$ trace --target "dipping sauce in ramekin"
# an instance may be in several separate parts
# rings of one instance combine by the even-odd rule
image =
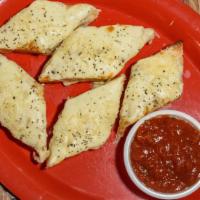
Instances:
[[[193,191],[199,188],[200,182],[200,132],[199,123],[189,116],[183,113],[175,111],[157,111],[157,115],[152,113],[144,118],[143,120],[138,122],[131,130],[127,138],[124,151],[125,163],[128,174],[136,185],[145,192],[150,195],[159,198],[179,198],[187,195],[192,192],[191,188],[196,185]]]
[[[187,122],[181,119],[176,118],[168,115],[164,115],[153,118],[146,121],[139,127],[137,131],[134,139],[131,145],[131,150],[130,154],[132,166],[136,174],[141,181],[147,186],[157,191],[167,193],[172,193],[181,191],[193,185],[199,180],[200,176],[200,133],[197,129]]]

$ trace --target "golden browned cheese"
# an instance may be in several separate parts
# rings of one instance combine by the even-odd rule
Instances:
[[[168,103],[173,101],[181,96],[183,88],[182,76],[183,70],[183,46],[181,42],[180,42],[165,49],[154,55],[138,61],[132,68],[128,84],[125,93],[122,106],[120,113],[120,119],[118,131],[118,137],[122,136],[127,127],[133,124],[138,120],[148,113],[160,108]]]

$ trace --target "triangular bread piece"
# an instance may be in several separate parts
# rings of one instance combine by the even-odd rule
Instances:
[[[141,26],[123,25],[115,25],[111,26],[93,27],[95,26],[81,27],[75,31],[67,38],[64,41],[61,45],[55,52],[50,60],[46,64],[39,78],[39,82],[64,81],[101,81],[111,79],[117,75],[122,69],[127,61],[138,53],[141,48],[148,42],[152,40],[154,36],[154,31],[149,28],[145,28]]]
[[[66,158],[73,156],[89,149],[96,149],[100,147],[105,143],[109,136],[114,123],[117,117],[119,109],[120,102],[120,98],[122,93],[124,80],[125,80],[125,75],[123,75],[100,87],[96,88],[78,96],[73,98],[66,101],[64,108],[57,121],[53,129],[53,136],[50,142],[49,148],[50,150],[50,156],[47,163],[47,168],[57,164]]]
[[[13,137],[19,140],[23,143],[31,147],[35,150],[34,154],[34,158],[37,162],[41,163],[45,161],[49,154],[47,149],[46,116],[46,104],[44,98],[43,90],[43,86],[38,83],[31,77],[20,67],[12,61],[1,55],[0,56],[0,121],[1,125],[7,128],[11,133]]]
[[[89,4],[85,4],[67,5],[63,3],[44,0],[36,0],[28,7],[24,9],[14,16],[4,25],[0,29],[0,52],[10,51],[27,52],[34,53],[51,54],[54,49],[69,35],[71,34],[74,29],[83,24],[87,24],[94,20],[98,15],[99,10]]]
[[[148,113],[160,108],[168,103],[173,101],[181,96],[183,88],[182,76],[183,70],[183,46],[181,42],[179,42],[171,46],[150,57],[140,60],[134,65],[132,67],[130,78],[126,89],[120,113],[120,119],[118,131],[118,136],[122,136],[124,132],[128,126],[134,123]]]

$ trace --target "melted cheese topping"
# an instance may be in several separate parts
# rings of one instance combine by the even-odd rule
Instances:
[[[47,166],[52,166],[60,162],[66,158],[80,153],[89,149],[94,149],[98,148],[105,143],[109,136],[119,110],[120,99],[123,88],[123,85],[125,77],[123,74],[122,76],[102,86],[95,89],[89,91],[74,98],[68,100],[65,104],[65,106],[56,123],[53,130],[53,136],[50,142],[50,156],[48,161]]]
[[[130,125],[134,123],[148,113],[160,108],[170,102],[178,98],[182,94],[183,86],[182,80],[183,66],[183,50],[182,43],[178,43],[173,45],[150,57],[143,59],[139,61],[134,65],[133,64],[130,77],[125,93],[123,103],[120,113],[120,120],[118,132],[118,135],[122,135],[126,128]]]
[[[138,53],[141,48],[148,42],[152,40],[154,36],[154,31],[151,29],[146,29],[140,26],[122,25],[113,25],[113,26],[91,27],[80,27],[68,37],[56,51],[53,55],[51,59],[46,64],[39,79],[41,82],[58,81],[70,80],[73,81],[80,80],[89,81],[95,81],[112,79],[114,77],[121,71],[127,61]]]
[[[99,11],[92,6],[88,4],[78,4],[70,6],[59,2],[55,2],[43,0],[36,0],[28,7],[24,9],[9,20],[5,25],[0,28],[0,47],[1,51],[10,50],[29,52],[34,53],[38,53],[51,54],[54,49],[69,35],[71,34],[73,30],[82,24],[87,24],[94,20],[98,15]]]
[[[36,151],[38,155],[35,154],[34,156],[37,161],[41,163],[48,157],[48,153],[46,145],[47,138],[46,127],[46,106],[43,93],[43,87],[38,83],[31,77],[21,68],[15,63],[9,60],[5,56],[0,55],[0,121],[1,125],[9,129],[13,137],[19,140],[25,144],[31,147]]]

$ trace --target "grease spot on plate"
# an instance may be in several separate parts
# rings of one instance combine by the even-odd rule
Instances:
[[[191,72],[188,70],[186,70],[183,75],[184,75],[185,78],[188,79],[191,77]]]
[[[169,26],[173,26],[174,22],[174,20],[172,20],[169,24]]]

